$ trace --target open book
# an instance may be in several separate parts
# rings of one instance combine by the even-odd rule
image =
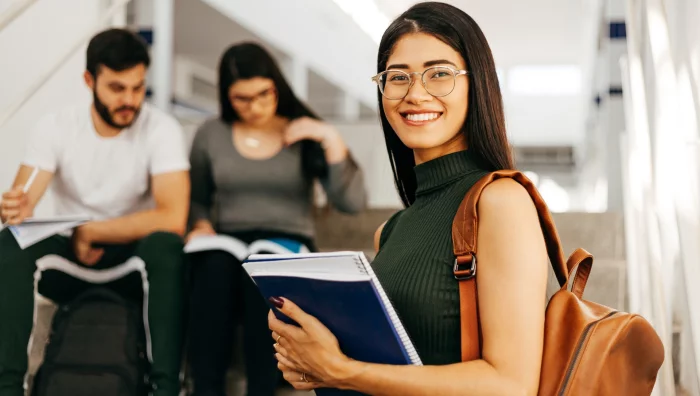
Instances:
[[[227,235],[218,234],[209,236],[199,236],[192,239],[184,246],[184,253],[192,253],[204,251],[219,250],[225,251],[231,254],[240,261],[245,260],[249,255],[263,252],[280,254],[293,253],[301,253],[308,252],[308,248],[300,243],[289,239],[277,238],[257,240],[249,245],[238,239]]]
[[[10,231],[17,241],[20,248],[25,249],[30,246],[54,235],[68,231],[89,221],[91,217],[83,215],[67,215],[65,216],[57,216],[37,218],[28,218],[18,225],[6,226]]]
[[[266,299],[272,296],[286,298],[298,305],[302,310],[318,319],[337,337],[342,351],[351,358],[366,362],[399,365],[422,365],[417,352],[392,305],[364,254],[360,252],[335,252],[325,253],[254,255],[244,262],[243,267]],[[358,394],[350,391],[333,389],[316,389],[317,396]],[[280,320],[293,324],[292,320],[273,309]]]

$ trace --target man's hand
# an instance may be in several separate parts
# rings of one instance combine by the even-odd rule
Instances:
[[[22,185],[19,185],[11,190],[2,194],[2,199],[0,203],[0,220],[8,225],[16,225],[21,224],[24,220],[32,215],[32,209],[29,203],[28,195],[24,193]]]
[[[74,251],[76,256],[80,262],[88,266],[94,266],[102,257],[104,253],[104,249],[100,249],[92,247],[92,242],[89,238],[89,233],[88,231],[89,223],[75,229],[72,240]]]
[[[217,235],[215,230],[209,221],[205,220],[200,220],[194,227],[187,235],[185,239],[186,243],[195,238],[200,236],[204,236]]]

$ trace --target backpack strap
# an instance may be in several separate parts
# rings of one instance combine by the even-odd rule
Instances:
[[[504,178],[511,178],[525,187],[535,204],[546,243],[549,259],[559,282],[560,286],[567,284],[569,271],[564,260],[559,237],[548,209],[536,188],[528,178],[520,172],[512,170],[502,170],[488,174],[478,181],[467,193],[461,204],[453,221],[452,234],[455,262],[453,270],[455,278],[459,281],[460,296],[461,342],[462,361],[476,360],[481,358],[481,348],[482,340],[479,322],[477,285],[476,280],[477,261],[478,201],[485,187],[493,181]]]

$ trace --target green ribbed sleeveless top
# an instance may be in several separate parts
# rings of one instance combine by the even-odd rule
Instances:
[[[400,317],[424,364],[437,365],[456,363],[461,360],[459,290],[457,281],[453,275],[454,260],[451,229],[454,216],[467,191],[482,177],[489,173],[481,168],[473,154],[467,150],[446,155],[416,166],[417,188],[415,203],[393,215],[385,225],[381,235],[379,252],[372,263],[373,269]]]

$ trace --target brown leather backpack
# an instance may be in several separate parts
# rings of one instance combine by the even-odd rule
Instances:
[[[471,188],[461,204],[453,223],[452,233],[455,257],[454,276],[458,279],[460,287],[462,361],[481,359],[481,336],[477,298],[477,243],[478,219],[477,204],[482,191],[489,183],[502,178],[511,178],[526,188],[535,203],[545,239],[549,258],[561,288],[548,302],[545,319],[544,346],[538,395],[651,395],[658,371],[664,360],[664,348],[660,339],[650,324],[641,316],[617,311],[606,306],[583,300],[582,296],[593,262],[593,256],[582,249],[576,249],[565,264],[560,241],[551,216],[543,200],[534,186],[522,173],[515,171],[497,171],[484,177]]]

